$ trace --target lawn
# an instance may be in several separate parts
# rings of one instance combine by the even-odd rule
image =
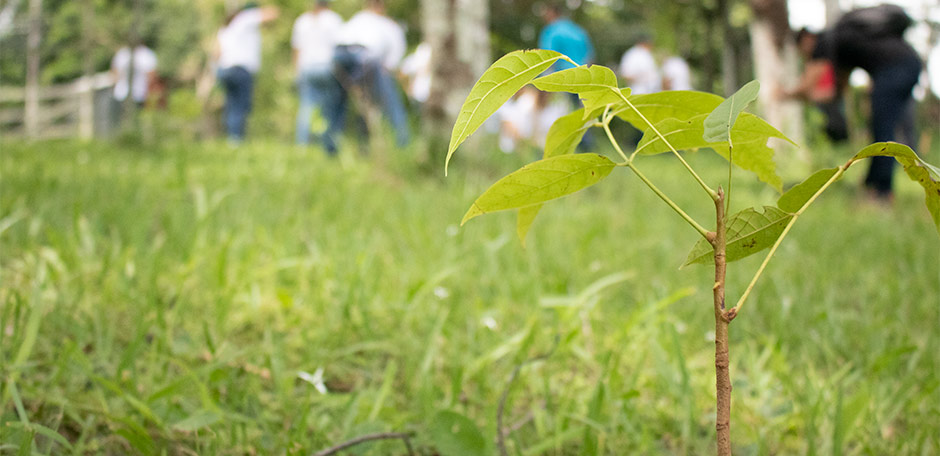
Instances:
[[[678,269],[698,235],[621,167],[604,183],[547,206],[533,226],[526,248],[519,246],[512,214],[489,215],[458,226],[465,210],[485,186],[524,163],[520,157],[466,150],[457,157],[447,179],[418,170],[409,151],[378,160],[347,154],[332,161],[317,151],[264,142],[233,149],[221,144],[168,143],[154,147],[97,143],[0,143],[0,401],[0,453],[77,454],[309,454],[355,436],[382,431],[415,432],[410,443],[421,454],[448,453],[440,422],[467,416],[480,430],[461,434],[494,454],[500,398],[508,391],[503,420],[510,454],[708,454],[714,446],[714,349],[710,267]],[[873,207],[858,198],[856,186],[866,166],[856,166],[799,221],[731,328],[733,399],[732,436],[737,454],[940,454],[940,241],[923,205],[921,189],[898,173],[899,194],[894,208]],[[664,156],[638,161],[638,165],[697,219],[708,221],[712,203]],[[742,173],[735,182],[734,207],[775,203],[776,194]],[[729,300],[741,294],[762,254],[729,266]],[[728,168],[708,152],[687,155],[711,183],[722,183]],[[400,440],[358,446],[359,454],[406,454]],[[833,167],[846,158],[822,155],[813,159]]]

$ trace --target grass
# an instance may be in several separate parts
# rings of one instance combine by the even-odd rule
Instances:
[[[360,434],[378,431],[415,431],[413,443],[423,454],[433,454],[432,423],[440,410],[452,410],[472,419],[493,451],[497,405],[514,367],[524,360],[551,351],[548,359],[525,365],[511,389],[505,419],[514,429],[507,439],[512,454],[700,454],[712,452],[714,435],[713,322],[709,267],[676,270],[698,236],[622,168],[600,185],[546,207],[533,227],[526,250],[514,238],[514,218],[508,214],[486,216],[458,228],[462,213],[485,186],[524,163],[519,157],[461,151],[446,181],[417,172],[409,151],[389,158],[383,166],[350,155],[330,161],[317,152],[264,142],[234,149],[212,143],[130,147],[99,143],[6,143],[0,144],[0,372],[2,376],[0,454],[307,454]],[[866,206],[855,195],[856,169],[801,219],[731,329],[733,400],[732,436],[737,454],[940,454],[940,246],[916,185],[902,181],[894,210]],[[664,155],[637,164],[696,218],[709,227],[710,203]],[[774,203],[775,194],[739,174],[733,205]],[[729,298],[739,296],[761,258],[757,256],[729,266]],[[688,156],[711,183],[722,183],[727,169],[707,153]],[[404,454],[400,441],[361,446],[358,454]]]

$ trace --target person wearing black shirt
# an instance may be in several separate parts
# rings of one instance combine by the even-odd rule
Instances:
[[[881,6],[849,12],[831,29],[819,35],[812,58],[828,58],[836,68],[837,89],[840,94],[847,84],[849,73],[856,68],[861,68],[869,74],[872,84],[870,95],[871,107],[871,129],[874,142],[895,141],[898,129],[902,134],[898,141],[912,147],[915,145],[913,88],[918,81],[923,65],[917,53],[903,38],[903,32],[913,21],[898,7]],[[864,184],[873,196],[883,201],[890,201],[892,197],[892,184],[895,159],[891,157],[873,157]]]

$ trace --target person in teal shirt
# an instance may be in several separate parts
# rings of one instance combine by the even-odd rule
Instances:
[[[558,5],[550,4],[544,7],[542,11],[542,17],[547,25],[540,33],[538,47],[544,49],[555,51],[564,54],[580,65],[592,63],[594,58],[594,49],[589,36],[583,28],[579,26],[563,15],[562,9]],[[559,60],[550,68],[549,73],[575,67],[570,62]]]
[[[594,49],[589,36],[584,29],[563,15],[562,9],[557,4],[548,4],[542,8],[542,17],[546,24],[539,37],[538,48],[555,51],[566,55],[579,65],[593,63],[594,57]],[[591,132],[587,132],[578,147],[581,152],[592,150],[594,146],[594,141]],[[546,74],[567,69],[574,68],[573,64],[564,60],[558,60],[545,72]],[[578,109],[582,106],[577,94],[571,93],[569,99],[574,109]]]

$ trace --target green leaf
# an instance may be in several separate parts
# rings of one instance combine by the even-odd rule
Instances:
[[[624,105],[623,98],[630,96],[630,88],[619,89],[616,76],[609,68],[598,65],[591,66],[581,66],[543,76],[533,81],[533,85],[538,89],[551,92],[565,92],[578,93],[583,103],[582,120],[597,116],[608,105]]]
[[[173,424],[172,427],[177,430],[188,432],[192,432],[219,422],[222,418],[219,414],[213,411],[204,409],[194,412],[193,414],[186,418]]]
[[[542,206],[542,204],[538,204],[526,207],[519,209],[517,217],[517,235],[523,247],[525,247],[527,234]]]
[[[883,142],[869,145],[857,153],[853,160],[877,156],[892,156],[903,166],[905,172],[911,180],[918,182],[925,190],[925,203],[931,215],[937,230],[940,235],[940,169],[923,161],[910,147],[902,144],[890,142]]]
[[[494,113],[520,89],[562,57],[560,53],[547,50],[531,50],[527,51],[514,51],[504,56],[492,64],[474,85],[463,104],[454,126],[445,163],[445,176],[451,158],[458,146],[480,127],[485,120]]]
[[[617,78],[613,71],[604,66],[598,65],[580,66],[552,73],[535,79],[532,83],[538,89],[550,92],[559,92],[582,93],[602,90],[607,91],[616,90],[618,87]]]
[[[546,143],[543,154],[543,159],[561,155],[566,155],[574,153],[576,148],[581,141],[584,135],[592,126],[593,120],[589,122],[584,119],[584,107],[557,119],[551,126],[546,137]],[[542,204],[520,209],[517,218],[517,235],[524,248],[527,234],[531,226],[540,210]]]
[[[746,84],[716,107],[705,119],[703,123],[704,127],[703,139],[708,142],[722,142],[729,141],[731,130],[735,123],[740,113],[751,103],[756,99],[760,88],[759,82],[755,80]]]
[[[489,454],[487,441],[475,423],[467,417],[458,413],[446,410],[442,410],[434,415],[428,429],[429,436],[437,451],[443,456],[483,456]]]
[[[838,172],[838,168],[821,169],[802,182],[791,188],[778,199],[777,206],[784,211],[790,213],[797,213],[813,195],[821,188]]]
[[[552,157],[531,163],[496,182],[475,201],[462,220],[461,225],[474,217],[487,213],[531,206],[570,194],[597,183],[608,175],[616,165],[609,158],[596,154],[578,154]]]
[[[549,158],[554,156],[570,154],[574,152],[584,135],[594,122],[584,120],[584,115],[585,109],[581,108],[557,119],[551,126],[546,136],[543,158]]]
[[[779,237],[792,216],[776,207],[764,206],[764,212],[759,212],[753,208],[749,208],[731,216],[727,222],[726,245],[726,262],[733,262],[770,247]],[[707,240],[701,239],[695,245],[689,255],[683,267],[698,263],[707,263],[713,259],[714,248]]]
[[[768,138],[775,137],[792,142],[784,135],[761,118],[749,113],[742,113],[732,129],[734,137],[735,151],[732,162],[742,169],[755,173],[760,180],[780,191],[782,187],[782,180],[776,172],[776,165],[773,159],[774,150],[767,145]],[[699,115],[688,120],[666,119],[655,125],[657,129],[676,150],[685,150],[709,147],[728,160],[727,142],[709,142],[704,139],[704,120],[708,115]],[[648,155],[662,153],[671,150],[659,136],[648,130],[637,146],[637,154]]]
[[[666,91],[649,94],[643,94],[630,96],[629,100],[644,116],[648,120],[654,125],[667,119],[672,118],[682,120],[688,120],[699,115],[711,113],[723,100],[721,96],[708,93],[693,91]],[[613,110],[621,119],[630,123],[639,130],[646,131],[649,127],[638,114],[628,107],[625,103],[622,102]]]

